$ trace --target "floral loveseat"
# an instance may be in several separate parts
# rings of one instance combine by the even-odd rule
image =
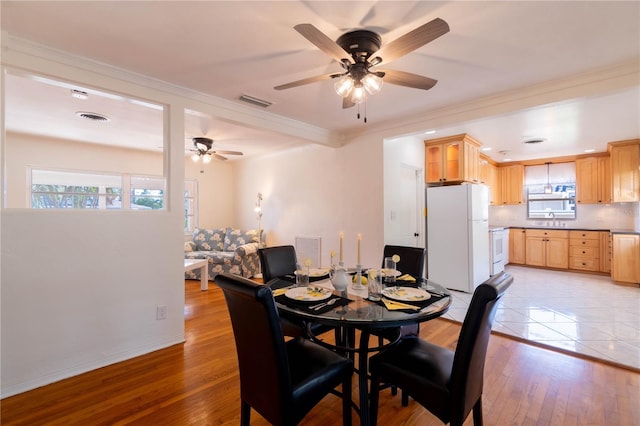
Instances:
[[[260,263],[258,253],[259,239],[257,230],[242,230],[230,228],[204,229],[195,228],[192,240],[185,243],[185,259],[208,259],[208,268],[209,280],[214,280],[215,276],[221,273],[226,272],[249,278],[260,272]],[[200,279],[200,269],[185,272],[185,279]]]

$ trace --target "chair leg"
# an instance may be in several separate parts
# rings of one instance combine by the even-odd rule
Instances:
[[[251,406],[245,402],[241,400],[241,423],[240,421],[241,426],[249,426],[250,422]]]
[[[376,377],[372,377],[370,387],[370,396],[369,400],[370,406],[369,408],[370,412],[370,423],[372,426],[376,426],[377,424],[378,405],[379,401],[379,395],[380,379]]]
[[[401,397],[402,405],[403,407],[407,407],[409,402],[409,395],[403,390],[401,390]]]
[[[482,398],[480,397],[476,403],[473,408],[473,422],[474,426],[481,426],[483,425],[482,404]]]
[[[352,376],[350,375],[343,380],[342,389],[342,399],[343,421],[343,426],[352,426],[352,412],[351,414],[352,406]]]

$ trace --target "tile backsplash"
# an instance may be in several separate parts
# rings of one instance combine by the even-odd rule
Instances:
[[[575,228],[588,229],[619,229],[640,231],[640,203],[617,203],[609,205],[581,204],[576,205],[576,220],[559,220],[560,226],[569,229]],[[527,220],[527,205],[510,205],[506,206],[489,206],[489,225],[494,226],[528,227],[545,226],[552,221],[548,220]]]

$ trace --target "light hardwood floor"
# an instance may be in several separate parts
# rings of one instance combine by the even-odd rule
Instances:
[[[185,330],[186,342],[133,359],[100,369],[2,400],[0,421],[1,425],[239,425],[239,381],[234,341],[226,308],[221,290],[211,283],[207,292],[200,291],[200,281],[186,281]],[[640,425],[640,374],[601,363],[578,358],[529,345],[498,335],[492,335],[489,345],[484,388],[484,416],[486,425]],[[381,393],[379,425],[441,425],[439,421],[412,400],[408,408],[402,407],[398,396],[392,398],[388,389]],[[459,324],[441,318],[421,326],[421,337],[454,349],[459,331]],[[305,418],[302,424],[323,426],[341,423],[341,407],[339,398],[328,396]],[[268,424],[257,413],[252,412],[252,425]],[[471,425],[473,420],[469,417],[464,425]],[[358,418],[354,412],[353,419],[356,425]]]

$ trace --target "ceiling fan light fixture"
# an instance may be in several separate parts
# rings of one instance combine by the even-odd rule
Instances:
[[[370,73],[366,75],[362,78],[362,83],[367,92],[371,95],[378,93],[381,89],[383,84],[383,79],[375,74]]]
[[[200,150],[198,151],[206,152],[209,148],[208,146],[201,142],[195,142],[196,149]]]
[[[365,100],[366,96],[366,91],[364,87],[361,83],[360,85],[356,85],[353,89],[351,99],[353,103],[358,104],[362,103]]]
[[[197,153],[195,153],[190,156],[190,157],[193,162],[197,163],[199,161],[200,155]]]
[[[336,93],[340,96],[344,98],[348,97],[351,93],[354,87],[354,82],[350,75],[345,75],[337,80],[334,86]]]
[[[202,157],[202,162],[205,164],[207,164],[211,162],[212,160],[212,156],[209,154],[203,154]]]

